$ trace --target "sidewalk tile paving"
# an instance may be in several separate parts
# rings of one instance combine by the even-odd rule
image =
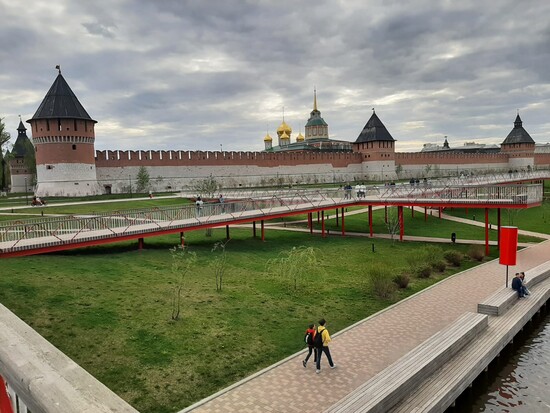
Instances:
[[[244,380],[236,386],[185,410],[195,413],[269,412],[282,413],[310,413],[323,411],[435,333],[451,323],[465,312],[476,312],[478,303],[502,287],[505,282],[505,268],[495,260],[455,275],[332,336],[331,352],[338,368],[331,370],[325,357],[322,361],[322,373],[317,375],[311,360],[306,369],[302,368],[303,352],[249,379]],[[518,265],[510,268],[509,273],[532,268],[545,262],[550,254],[550,240],[518,251]],[[329,331],[331,321],[327,319]]]

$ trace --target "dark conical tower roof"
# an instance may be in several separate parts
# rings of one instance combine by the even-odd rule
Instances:
[[[25,157],[28,153],[33,147],[31,142],[26,133],[27,130],[23,124],[21,120],[17,129],[18,131],[18,135],[12,149],[12,154],[17,157]]]
[[[502,145],[523,143],[534,144],[535,142],[531,137],[528,132],[524,129],[522,125],[522,121],[518,113],[516,118],[514,122],[514,127],[502,143]]]
[[[31,120],[41,119],[62,118],[81,119],[94,121],[89,115],[79,101],[65,80],[60,72]]]
[[[356,143],[370,142],[377,141],[395,141],[384,125],[373,110],[373,113],[367,123],[363,129],[355,142]]]

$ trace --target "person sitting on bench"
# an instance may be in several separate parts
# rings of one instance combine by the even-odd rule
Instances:
[[[518,298],[522,298],[525,296],[525,292],[523,287],[523,283],[520,277],[520,273],[516,273],[514,279],[513,277],[511,286],[513,290],[517,291],[518,295]]]

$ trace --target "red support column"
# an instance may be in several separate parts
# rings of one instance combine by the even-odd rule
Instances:
[[[183,249],[185,245],[184,232],[180,232],[180,242],[182,249]]]
[[[426,222],[427,220],[428,215],[427,213],[427,209],[429,208],[425,207],[424,208],[424,218]]]
[[[404,229],[404,221],[403,210],[403,206],[398,206],[398,214],[400,230],[400,241],[403,241]]]
[[[501,208],[497,208],[497,244],[499,251],[500,249],[500,240],[501,222]]]
[[[415,205],[411,206],[411,217],[414,218],[414,206]]]
[[[441,219],[442,213],[442,207],[439,207],[438,210],[439,215],[439,219]]]
[[[489,232],[488,213],[488,208],[485,208],[485,255],[488,256],[489,254]]]
[[[253,221],[253,237],[256,238],[256,221]]]
[[[318,210],[317,212],[317,223],[321,222],[320,221],[320,214]]]
[[[3,413],[13,413],[11,402],[6,390],[6,386],[4,380],[2,376],[0,376],[0,412]]]
[[[336,213],[336,225],[338,228],[339,224],[339,218],[338,209],[337,207],[335,211]],[[342,215],[342,223],[343,221],[343,213]]]
[[[384,207],[385,211],[385,216],[384,221],[387,225],[388,221],[388,213],[387,206]]]
[[[312,213],[309,213],[308,216],[308,223],[310,231],[310,234],[313,234],[313,217]]]
[[[144,238],[138,238],[138,249],[141,250],[144,248]]]
[[[341,218],[342,226],[341,225],[342,236],[345,236],[345,219],[344,210],[342,207],[342,214]],[[337,209],[336,211],[338,211]]]
[[[265,241],[265,233],[264,220],[261,220],[261,240],[264,241]]]
[[[230,236],[229,225],[226,225],[226,239],[229,240],[230,238]]]
[[[324,211],[321,211],[321,215],[322,231],[322,237],[324,238],[326,237],[325,230],[325,224],[324,215]]]
[[[368,212],[369,230],[370,236],[372,239],[373,235],[373,229],[372,220],[373,222],[372,215],[372,205],[369,205],[368,208]],[[386,208],[386,213],[387,211],[387,206]]]

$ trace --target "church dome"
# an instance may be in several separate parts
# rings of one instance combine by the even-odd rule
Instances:
[[[301,133],[301,131],[296,138],[297,143],[298,142],[300,142],[304,141],[305,138],[304,137]]]
[[[270,137],[269,133],[264,137],[264,141],[267,142],[267,141],[271,141],[273,140],[271,136]]]
[[[280,134],[287,133],[285,134],[290,135],[292,131],[292,129],[287,123],[283,121],[277,130],[277,133]]]

